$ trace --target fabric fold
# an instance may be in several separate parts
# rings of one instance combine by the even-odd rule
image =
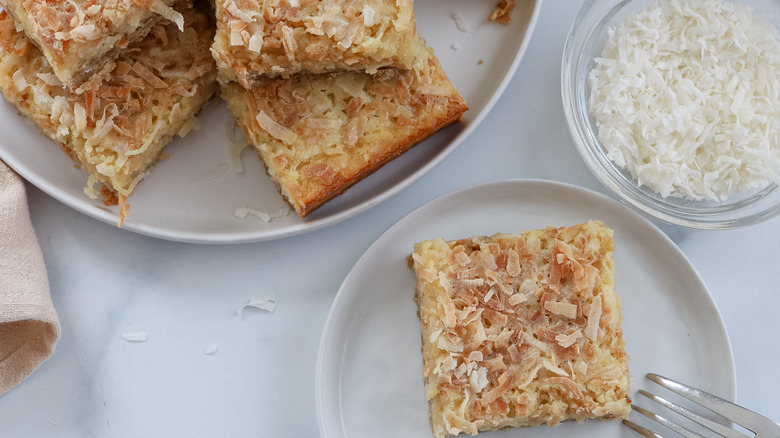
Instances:
[[[51,299],[47,275],[41,251],[30,218],[24,183],[18,175],[0,160],[0,395],[4,394],[29,375],[53,353],[60,334],[60,324]]]

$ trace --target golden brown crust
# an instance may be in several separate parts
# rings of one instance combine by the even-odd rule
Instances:
[[[263,75],[286,76],[302,72],[323,73],[341,70],[367,70],[372,73],[382,67],[410,68],[417,57],[425,55],[418,52],[419,47],[415,42],[416,30],[412,0],[216,0],[217,32],[212,50],[220,71],[220,81],[238,81],[248,88],[252,79]]]
[[[439,115],[426,126],[410,132],[406,138],[400,138],[385,145],[385,150],[368,160],[367,165],[347,179],[341,176],[334,179],[331,184],[327,184],[318,192],[311,195],[308,201],[301,204],[301,218],[306,216],[337,196],[345,192],[352,186],[391,161],[404,153],[444,127],[459,120],[466,108],[460,99],[455,98],[447,107],[447,112]]]
[[[31,41],[40,49],[60,81],[70,90],[78,92],[86,82],[91,80],[89,87],[94,87],[98,78],[106,77],[106,66],[119,52],[130,44],[143,38],[151,29],[165,17],[176,20],[179,25],[183,24],[181,14],[173,10],[172,6],[182,7],[193,4],[190,0],[0,0],[0,5],[9,13]],[[95,76],[99,72],[103,72],[103,76]]]
[[[384,69],[373,75],[362,72],[343,72],[321,75],[299,75],[289,78],[266,78],[257,81],[250,92],[234,82],[222,85],[222,95],[248,139],[255,145],[270,177],[277,183],[283,195],[302,218],[374,171],[448,124],[458,120],[467,107],[442,70],[436,58],[430,53],[428,60],[421,60],[413,70]]]
[[[442,238],[415,244],[412,260],[417,278],[416,300],[419,310],[423,348],[423,371],[433,430],[436,437],[522,426],[557,425],[560,421],[626,417],[630,411],[628,357],[625,352],[620,301],[615,291],[612,231],[600,222],[593,221],[570,227],[527,231],[521,234],[499,234],[489,237],[477,237],[445,242]]]
[[[99,182],[117,195],[123,214],[127,211],[126,197],[131,194],[136,184],[148,174],[165,145],[177,134],[183,135],[198,123],[194,116],[216,90],[216,69],[209,51],[213,31],[204,15],[191,8],[183,11],[187,26],[182,33],[174,23],[156,25],[148,36],[120,53],[110,74],[96,89],[77,94],[68,91],[54,74],[42,54],[14,25],[5,12],[0,13],[0,90],[7,99],[73,158],[90,174],[87,193],[95,197],[92,185]]]

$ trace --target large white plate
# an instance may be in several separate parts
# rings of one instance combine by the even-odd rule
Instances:
[[[510,25],[487,22],[487,16],[497,1],[471,0],[420,0],[415,3],[418,30],[434,49],[451,79],[471,107],[461,122],[444,130],[386,166],[304,220],[294,214],[266,223],[251,216],[243,220],[234,216],[237,207],[249,207],[266,211],[275,211],[286,206],[255,155],[248,150],[243,154],[244,172],[239,174],[230,168],[216,179],[204,180],[203,176],[214,175],[231,164],[226,128],[232,121],[223,103],[218,101],[205,108],[200,117],[202,129],[172,143],[165,149],[171,158],[159,163],[151,174],[139,185],[130,199],[131,209],[123,228],[151,236],[178,241],[210,243],[258,241],[282,237],[319,228],[356,214],[381,202],[414,182],[444,159],[481,121],[498,98],[512,76],[526,48],[540,8],[541,0],[519,0]],[[4,103],[0,106],[0,157],[31,183],[60,201],[88,215],[115,225],[118,210],[88,199],[82,192],[87,179],[54,144],[42,137],[34,127],[25,124],[11,105]],[[457,11],[465,21],[467,33],[458,29],[452,15]]]
[[[316,380],[316,398],[321,436],[327,438],[431,437],[423,385],[420,328],[413,299],[415,279],[406,262],[415,242],[438,237],[449,239],[545,227],[570,225],[598,218],[615,230],[616,285],[623,302],[624,330],[634,383],[633,390],[652,387],[644,377],[649,372],[660,373],[734,400],[736,394],[735,373],[729,341],[720,314],[700,277],[674,243],[649,222],[610,198],[581,188],[546,181],[516,180],[477,186],[458,191],[424,205],[391,227],[366,251],[347,276],[335,300],[322,336]],[[631,437],[631,432],[614,421],[564,424],[558,427],[484,433],[485,438],[505,436],[564,437]]]

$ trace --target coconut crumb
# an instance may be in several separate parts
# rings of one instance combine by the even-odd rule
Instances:
[[[243,311],[247,308],[254,308],[265,312],[272,313],[275,311],[276,306],[276,302],[274,299],[266,298],[260,297],[262,298],[255,298],[251,299],[237,310],[236,313],[239,317],[243,316]]]
[[[135,332],[125,333],[121,335],[122,339],[128,342],[139,342],[137,343],[147,342],[149,336],[148,332],[141,331],[139,332]]]
[[[229,168],[227,164],[223,163],[216,167],[200,175],[194,177],[190,180],[191,184],[197,184],[213,180],[221,176],[226,173]]]
[[[250,144],[233,118],[228,121],[226,128],[226,133],[229,144],[229,150],[231,167],[236,174],[243,173],[244,169],[241,157],[243,150],[250,146]]]
[[[488,17],[490,21],[497,21],[503,24],[509,24],[511,20],[511,13],[515,6],[515,0],[501,0],[496,6],[492,13]]]
[[[470,30],[468,23],[459,11],[457,11],[453,13],[452,12],[451,16],[458,30],[464,33],[468,33]]]
[[[261,220],[266,223],[268,223],[274,220],[288,215],[291,211],[289,207],[282,208],[268,212],[268,211],[259,210],[245,206],[234,209],[234,215],[240,219],[244,219],[249,216],[253,216]]]

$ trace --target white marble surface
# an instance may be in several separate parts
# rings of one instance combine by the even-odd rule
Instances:
[[[317,437],[314,395],[315,365],[321,332],[332,301],[342,281],[362,252],[390,225],[425,202],[457,188],[488,181],[524,177],[562,181],[605,192],[577,155],[565,124],[559,89],[560,58],[565,37],[579,2],[546,0],[528,51],[508,89],[486,120],[442,165],[398,195],[363,214],[321,230],[286,239],[255,244],[203,246],[157,240],[120,230],[75,212],[28,185],[31,212],[49,271],[53,299],[62,322],[62,336],[55,354],[28,379],[0,399],[0,436],[84,437],[89,436],[232,436]],[[738,402],[780,419],[780,382],[775,369],[780,360],[778,344],[780,297],[777,278],[780,265],[780,218],[746,229],[716,232],[692,231],[669,226],[660,226],[683,250],[705,281],[720,308],[733,344],[738,382]],[[235,311],[253,297],[272,297],[279,303],[273,314],[247,310],[241,318]],[[128,343],[121,338],[122,333],[148,331],[147,343]],[[203,354],[212,345],[219,346],[216,355]]]

